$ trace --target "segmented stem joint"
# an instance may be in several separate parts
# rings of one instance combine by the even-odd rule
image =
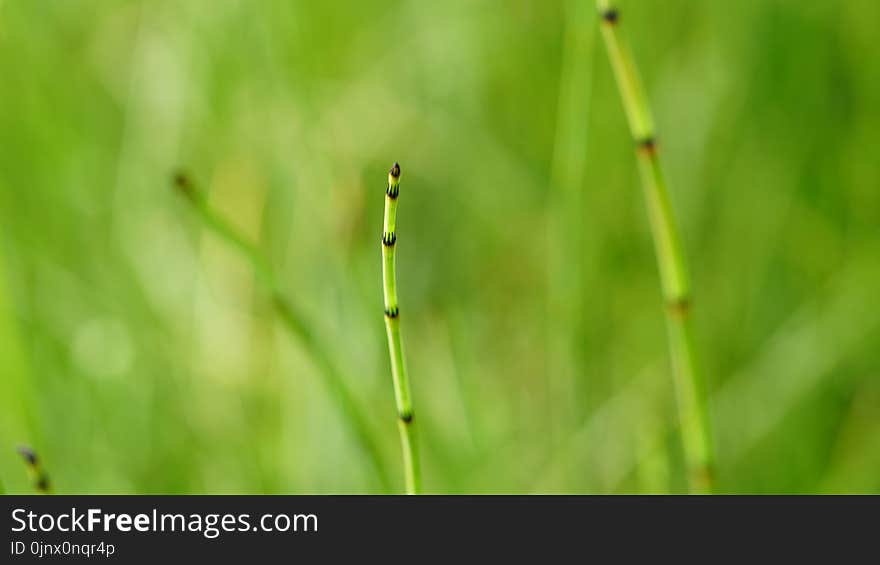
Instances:
[[[691,306],[691,301],[689,297],[681,297],[667,301],[667,311],[670,316],[678,318],[684,318],[689,314]]]
[[[188,174],[184,171],[181,170],[174,173],[172,181],[175,188],[184,196],[192,200],[196,195],[196,190]]]
[[[657,151],[657,143],[655,138],[651,136],[636,140],[637,151],[641,154],[647,156],[651,157],[656,155]]]
[[[600,16],[604,22],[610,25],[614,25],[618,22],[619,18],[619,11],[615,8],[608,8],[600,11]]]

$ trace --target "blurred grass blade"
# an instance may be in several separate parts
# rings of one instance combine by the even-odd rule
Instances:
[[[399,304],[396,289],[396,213],[400,182],[400,168],[396,162],[388,173],[388,186],[386,191],[382,241],[382,259],[384,311],[395,398],[403,457],[406,488],[407,494],[417,494],[420,490],[420,471],[414,425],[414,415],[400,329]]]
[[[852,260],[833,277],[828,288],[804,304],[765,340],[763,348],[746,367],[734,373],[712,397],[713,413],[717,415],[719,423],[717,432],[719,459],[727,465],[736,463],[782,422],[787,414],[828,376],[833,375],[849,360],[856,357],[861,346],[872,345],[871,336],[880,329],[880,318],[873,316],[864,317],[858,325],[852,321],[860,317],[866,305],[872,301],[880,284],[880,275],[875,258],[867,260]]]
[[[549,314],[546,321],[547,357],[547,386],[552,399],[554,426],[550,428],[551,444],[561,441],[583,417],[578,408],[577,376],[584,374],[582,359],[577,353],[583,339],[584,285],[584,266],[588,252],[585,241],[583,184],[589,133],[588,124],[592,94],[592,66],[595,38],[593,11],[582,0],[568,0],[565,7],[565,33],[562,63],[560,73],[555,135],[552,154],[547,226],[547,306]]]
[[[704,387],[697,363],[694,341],[691,325],[691,288],[679,234],[657,152],[655,127],[639,76],[628,47],[619,35],[620,14],[613,1],[597,0],[601,21],[601,30],[620,95],[637,151],[638,166],[644,190],[659,269],[662,289],[665,302],[670,354],[675,378],[682,443],[688,469],[690,490],[696,493],[711,492],[713,480],[713,452]]]
[[[340,414],[369,457],[383,489],[387,491],[391,486],[379,445],[376,441],[367,417],[332,360],[332,356],[305,322],[304,318],[281,292],[276,275],[261,253],[233,227],[213,210],[206,197],[185,173],[177,173],[174,178],[174,184],[177,189],[194,208],[203,224],[244,257],[251,265],[257,279],[270,296],[273,305],[285,328],[301,345],[317,368],[324,384],[336,404]]]

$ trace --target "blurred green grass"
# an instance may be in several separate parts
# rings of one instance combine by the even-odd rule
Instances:
[[[211,203],[262,248],[281,274],[286,292],[301,305],[374,419],[391,473],[402,482],[383,327],[379,244],[385,172],[395,159],[403,166],[399,258],[403,323],[420,429],[427,492],[678,492],[684,489],[655,263],[624,118],[601,43],[594,42],[592,2],[491,1],[397,2],[94,1],[73,3],[2,0],[0,15],[0,476],[8,492],[29,491],[14,445],[28,442],[42,454],[58,493],[376,492],[378,480],[330,402],[304,352],[287,338],[244,262],[206,231],[168,185],[170,172],[183,165],[210,190]],[[880,307],[871,299],[880,285],[880,178],[875,139],[880,120],[880,47],[873,39],[880,6],[867,3],[629,1],[621,9],[657,118],[667,173],[695,281],[696,328],[712,399],[722,492],[879,492],[880,483]]]

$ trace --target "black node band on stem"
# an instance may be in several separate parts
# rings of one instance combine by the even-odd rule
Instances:
[[[619,11],[615,8],[610,8],[601,12],[601,17],[603,21],[609,24],[613,25],[617,23],[619,19]]]
[[[657,143],[656,138],[649,136],[636,141],[638,151],[651,155],[656,153]]]
[[[33,450],[29,448],[24,446],[17,447],[17,451],[22,457],[28,465],[33,466],[38,465],[38,459],[36,454]]]
[[[399,308],[397,307],[390,307],[392,308],[385,309],[384,312],[386,317],[393,319],[398,317],[399,315]]]
[[[401,413],[399,414],[399,418],[403,423],[408,424],[412,422],[414,417],[414,413],[412,412],[409,412],[405,413]]]
[[[393,233],[383,233],[382,241],[383,245],[388,246],[393,246],[396,242],[396,233],[392,232]]]
[[[399,185],[391,185],[389,184],[388,188],[386,190],[386,194],[389,198],[394,199],[398,198],[399,192]]]

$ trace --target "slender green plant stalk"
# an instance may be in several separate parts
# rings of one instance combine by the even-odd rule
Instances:
[[[36,491],[41,494],[52,494],[51,485],[48,475],[42,465],[41,461],[37,456],[34,450],[26,446],[21,446],[16,449],[21,456],[25,463],[30,478]]]
[[[225,242],[240,253],[250,264],[258,281],[271,297],[272,303],[284,326],[292,337],[300,342],[316,366],[324,384],[335,401],[342,416],[370,459],[384,491],[390,490],[390,481],[383,460],[381,449],[375,440],[367,417],[333,362],[332,357],[305,322],[304,318],[282,293],[276,275],[261,253],[233,227],[213,210],[205,196],[184,173],[176,173],[173,184],[193,207],[204,224]]]
[[[638,166],[642,181],[659,268],[662,289],[666,307],[670,352],[673,368],[683,448],[687,466],[691,493],[711,493],[713,481],[713,452],[704,387],[697,363],[690,316],[691,298],[691,287],[679,234],[658,157],[654,123],[638,73],[629,50],[619,33],[620,14],[613,0],[597,0],[603,37],[631,132],[635,140]]]
[[[6,491],[3,483],[1,479],[0,482],[0,495],[5,495],[6,493]]]
[[[400,330],[399,306],[396,288],[396,214],[400,183],[400,167],[396,162],[389,172],[386,194],[382,242],[384,313],[393,382],[402,450],[407,494],[417,494],[420,489],[420,471],[414,425],[414,416]]]

